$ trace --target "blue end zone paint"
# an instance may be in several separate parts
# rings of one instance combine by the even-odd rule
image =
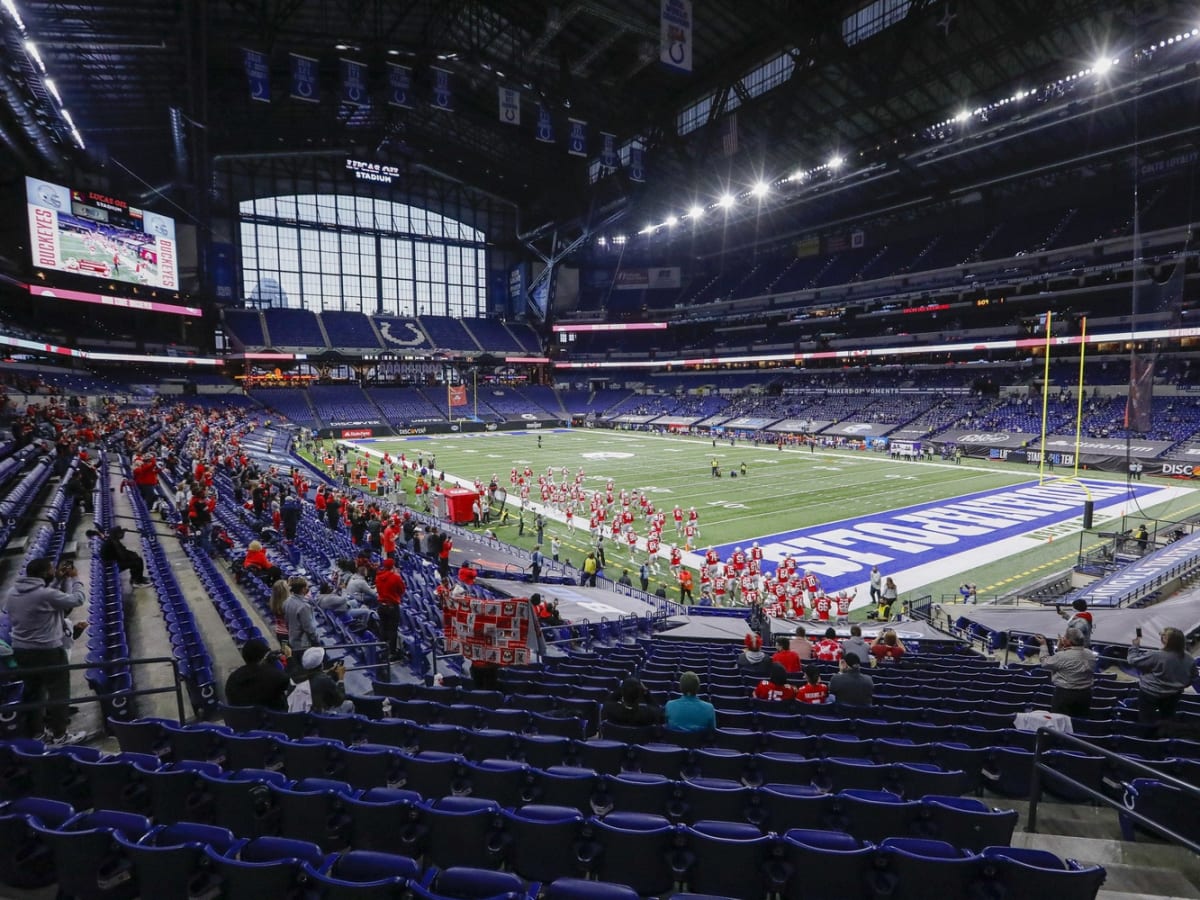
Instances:
[[[872,565],[878,565],[885,576],[935,561],[941,557],[973,550],[980,550],[979,564],[987,563],[987,545],[1081,517],[1085,495],[1077,484],[1052,482],[1039,487],[1034,481],[758,538],[769,573],[774,571],[779,560],[790,554],[796,561],[798,569],[817,573],[826,592],[860,585],[868,579]],[[1156,490],[1154,485],[1085,480],[1099,511],[1135,496],[1142,497]],[[737,545],[749,550],[752,541],[722,544],[716,548],[722,559],[728,558]]]

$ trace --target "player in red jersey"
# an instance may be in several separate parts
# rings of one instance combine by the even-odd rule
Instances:
[[[830,597],[821,592],[816,597],[812,604],[814,610],[816,614],[817,621],[824,623],[828,623],[830,619],[830,612],[833,604]]]
[[[844,590],[838,592],[834,599],[836,607],[836,620],[838,624],[843,624],[848,623],[848,619],[853,599],[856,595],[857,591],[856,589],[848,595]]]

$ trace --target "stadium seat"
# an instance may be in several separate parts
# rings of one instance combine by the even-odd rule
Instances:
[[[499,818],[502,808],[492,800],[485,798],[447,796],[417,805],[418,821],[420,827],[417,850],[423,854],[427,862],[442,868],[456,867],[487,868],[496,865],[500,859]]]
[[[763,827],[779,834],[792,829],[813,830],[833,827],[836,823],[830,795],[814,787],[805,785],[790,785],[769,783],[759,788],[759,802],[765,815]]]
[[[711,778],[695,778],[679,782],[676,792],[676,803],[680,809],[672,812],[676,818],[688,822],[707,820],[734,822],[745,822],[760,827],[767,816],[760,804],[758,791],[747,787],[738,782]]]
[[[75,810],[67,803],[30,797],[6,801],[0,805],[0,884],[22,889],[34,889],[48,886],[56,880],[53,856],[41,833],[32,827],[34,822],[47,829],[61,829],[65,823],[75,815]]]
[[[340,854],[323,870],[306,865],[305,874],[322,900],[398,900],[405,895],[409,883],[419,879],[421,869],[412,858],[364,850],[354,850]]]
[[[736,898],[759,898],[778,889],[787,876],[784,868],[772,853],[775,837],[763,834],[756,826],[740,823],[700,821],[683,827],[687,850],[678,857],[682,878],[693,892]]]
[[[143,891],[165,897],[198,897],[207,895],[217,889],[205,851],[206,846],[218,853],[227,854],[239,841],[228,829],[192,823],[156,826],[138,840],[132,840],[120,832],[114,833],[114,838],[132,863],[136,881]]]
[[[988,846],[1008,846],[1018,820],[1018,813],[1014,810],[991,809],[979,800],[949,796],[928,795],[920,799],[919,829],[925,836],[952,843],[956,846],[978,852]]]
[[[346,802],[357,794],[348,783],[319,778],[304,778],[291,785],[270,785],[271,795],[279,813],[280,833],[284,837],[316,844],[328,853],[343,849],[348,843],[350,823]]]
[[[787,882],[781,894],[787,900],[863,900],[874,895],[869,882],[875,851],[872,845],[842,832],[825,830],[791,829],[782,834],[784,858],[790,865]]]
[[[30,818],[30,826],[42,836],[52,853],[60,892],[66,896],[111,900],[138,897],[139,886],[133,875],[132,863],[114,837],[119,832],[128,842],[135,842],[149,832],[152,826],[148,818],[136,814],[102,810],[77,815],[56,826],[45,824],[36,819]]]
[[[504,822],[503,842],[505,861],[510,868],[527,881],[550,882],[558,878],[584,875],[580,844],[585,818],[573,807],[530,804],[518,809],[501,811]]]
[[[325,856],[317,845],[278,837],[264,836],[235,844],[223,853],[212,847],[206,847],[205,854],[221,879],[223,897],[227,900],[262,900],[266,897],[287,896],[297,889],[305,878],[306,866],[319,869],[324,865]]]
[[[873,876],[876,880],[876,890],[898,900],[916,900],[932,897],[967,897],[972,884],[981,874],[981,857],[942,841],[912,838],[889,838],[880,845],[880,862]]]
[[[677,783],[661,775],[630,772],[602,778],[597,792],[591,802],[591,806],[597,813],[606,814],[612,811],[630,812],[660,816],[671,816],[677,813],[676,794]]]
[[[422,802],[421,796],[415,792],[383,787],[365,789],[360,795],[347,797],[345,801],[345,811],[348,818],[349,844],[356,849],[401,854],[411,850],[416,842],[414,821],[417,816],[416,806]]]
[[[1083,866],[1073,860],[1063,861],[1052,853],[1034,848],[985,847],[981,855],[994,871],[993,879],[1003,890],[1002,897],[1015,898],[1039,896],[1051,896],[1058,900],[1093,900],[1107,878],[1103,866]]]
[[[857,838],[877,844],[890,837],[903,837],[912,835],[920,810],[920,803],[905,799],[886,791],[871,791],[850,789],[839,792],[834,798],[833,807],[842,829]]]
[[[542,893],[546,900],[638,900],[639,893],[626,885],[590,881],[576,878],[560,878],[551,883]]]
[[[640,895],[658,895],[671,889],[676,879],[676,841],[679,829],[662,816],[616,811],[602,818],[593,819],[590,824],[591,839],[581,853],[584,865],[598,880],[630,886]]]
[[[464,867],[453,867],[435,872],[427,884],[414,884],[409,887],[418,900],[525,900],[529,895],[524,881],[514,873]]]

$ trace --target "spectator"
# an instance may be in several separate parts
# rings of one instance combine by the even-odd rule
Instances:
[[[295,670],[292,679],[294,686],[288,698],[288,712],[315,712],[350,713],[354,711],[353,703],[345,698],[344,683],[345,667],[341,660],[326,667],[326,652],[323,647],[313,646],[305,650],[301,657],[301,666]]]
[[[771,658],[771,662],[782,665],[786,673],[799,673],[801,669],[801,661],[799,655],[790,648],[790,639],[785,635],[781,635],[776,638],[776,651]]]
[[[832,677],[829,684],[829,692],[838,703],[854,706],[871,706],[873,697],[873,680],[861,670],[859,657],[853,653],[848,653],[841,659],[839,673]]]
[[[870,596],[873,603],[878,603],[881,595],[882,587],[882,576],[877,565],[874,565],[870,572]]]
[[[372,587],[368,578],[369,570],[366,566],[358,566],[346,583],[344,589],[344,594],[353,604],[358,605],[372,606],[378,602],[378,594],[376,588]]]
[[[762,651],[762,639],[760,635],[755,633],[747,633],[744,638],[744,649],[735,662],[740,672],[758,677],[764,677],[768,674],[771,662]]]
[[[108,532],[100,546],[100,556],[103,561],[109,563],[116,563],[120,571],[129,571],[132,586],[145,586],[151,583],[144,576],[144,563],[142,557],[122,544],[122,540],[127,532],[120,526],[113,526]]]
[[[888,629],[876,640],[871,648],[871,653],[877,662],[883,662],[889,660],[899,660],[906,652],[906,648],[899,639],[897,633],[892,629]]]
[[[1135,637],[1127,657],[1128,663],[1141,672],[1139,688],[1139,722],[1151,725],[1173,717],[1181,694],[1195,678],[1195,661],[1186,653],[1185,636],[1179,628],[1167,627],[1161,632],[1162,650],[1149,650],[1141,648],[1141,637]]]
[[[291,651],[291,661],[293,665],[306,649],[318,645],[319,641],[312,607],[307,600],[308,586],[307,580],[301,576],[293,576],[287,583],[289,593],[282,609],[287,627],[288,641]]]
[[[627,587],[632,587],[632,581],[628,569],[623,569],[617,583]]]
[[[457,575],[458,581],[469,587],[475,584],[478,575],[477,570],[472,567],[468,560],[464,560],[459,569]]]
[[[790,649],[796,653],[801,662],[805,662],[813,658],[813,643],[807,638],[806,627],[800,626],[796,628],[794,637],[790,641]]]
[[[828,696],[828,687],[820,681],[820,668],[814,664],[810,664],[804,668],[805,682],[796,692],[796,699],[801,702],[811,704],[817,704],[826,703]]]
[[[40,557],[27,564],[25,576],[18,578],[9,592],[6,605],[11,625],[10,643],[18,670],[67,665],[69,661],[64,644],[66,616],[85,602],[86,596],[73,564],[64,562],[56,569],[51,558]],[[28,735],[54,745],[76,744],[86,738],[86,732],[67,731],[69,711],[66,703],[70,695],[70,671],[64,668],[56,671],[20,674],[24,684],[23,699],[28,702],[45,701],[46,705],[29,711],[27,715]]]
[[[827,627],[824,633],[824,637],[814,645],[813,651],[816,660],[827,662],[835,662],[844,658],[841,646],[837,640],[836,630],[832,627]]]
[[[639,572],[639,583],[640,587],[643,592],[648,592],[649,586],[649,578],[650,572],[648,564],[644,562],[640,565]]]
[[[400,656],[399,634],[400,630],[400,606],[404,601],[404,595],[408,588],[402,575],[396,571],[396,560],[386,558],[383,562],[383,567],[375,577],[375,588],[379,597],[379,629],[384,643],[387,647],[389,656],[394,660]]]
[[[531,556],[530,575],[530,579],[531,583],[538,583],[544,560],[544,556],[539,548],[535,548]]]
[[[583,586],[595,587],[598,568],[598,564],[596,556],[594,552],[589,552],[584,560],[580,584]]]
[[[290,645],[288,639],[288,629],[285,608],[286,601],[290,595],[288,584],[285,580],[279,579],[273,585],[269,605],[273,620],[274,633],[282,649],[290,652]]]
[[[1039,665],[1050,673],[1054,690],[1052,698],[1051,711],[1072,717],[1087,717],[1090,713],[1096,657],[1085,645],[1081,632],[1068,627],[1060,638],[1055,653],[1050,655],[1046,638],[1042,635],[1037,635]]]
[[[1094,627],[1094,622],[1092,614],[1088,610],[1087,600],[1077,597],[1071,604],[1072,610],[1070,614],[1060,611],[1060,615],[1067,620],[1066,629],[1078,631],[1083,641],[1082,647],[1090,647],[1092,634]]]
[[[852,652],[856,654],[861,661],[866,661],[872,659],[871,648],[862,637],[862,627],[856,624],[850,627],[850,637],[841,643],[841,648],[844,655]]]
[[[602,705],[602,720],[625,726],[648,726],[657,724],[662,718],[661,710],[651,703],[649,694],[641,682],[634,678],[629,678],[622,683],[620,691],[616,698]]]
[[[285,538],[289,541],[295,541],[302,512],[302,507],[299,497],[294,494],[288,493],[282,500],[280,504],[280,516]]]
[[[277,565],[273,564],[268,557],[261,542],[253,539],[249,544],[243,560],[243,568],[250,571],[268,583],[273,583],[282,578],[282,572]]]
[[[877,617],[880,622],[885,622],[889,620],[892,614],[894,606],[898,596],[898,590],[894,581],[891,577],[887,577],[884,582],[877,611]]]
[[[780,663],[771,661],[767,676],[755,688],[752,695],[755,699],[770,701],[789,701],[795,699],[796,691],[787,681],[787,671]]]
[[[712,704],[697,697],[700,686],[699,677],[693,672],[687,671],[681,674],[679,685],[682,696],[668,702],[665,707],[666,727],[670,730],[688,732],[710,732],[716,729],[715,709]]]
[[[287,696],[291,681],[278,664],[278,656],[269,652],[268,644],[260,638],[251,638],[244,643],[241,652],[244,664],[229,674],[225,687],[225,699],[228,704],[236,706],[259,706],[278,711],[286,711],[288,707]]]

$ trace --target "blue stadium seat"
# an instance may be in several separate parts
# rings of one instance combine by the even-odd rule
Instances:
[[[325,863],[325,856],[317,845],[278,837],[264,836],[235,844],[223,853],[211,847],[206,848],[206,856],[221,879],[223,897],[227,900],[262,900],[266,897],[289,896],[304,882],[306,867],[321,868]]]
[[[504,826],[503,838],[506,862],[510,868],[527,881],[548,882],[564,877],[574,877],[583,873],[583,865],[580,859],[580,842],[585,820],[578,810],[571,807],[531,804],[518,809],[502,811]]]
[[[485,759],[477,763],[468,761],[465,767],[465,777],[471,796],[490,799],[505,807],[518,806],[531,800],[533,795],[533,770],[526,763],[502,759]]]
[[[485,868],[495,866],[500,860],[499,818],[501,811],[500,805],[486,798],[448,796],[423,802],[417,808],[420,827],[419,847],[427,862],[442,868],[454,867]]]
[[[107,811],[95,811],[80,814],[57,826],[47,825],[31,818],[30,826],[42,836],[52,853],[60,892],[64,896],[84,897],[94,900],[121,900],[138,896],[139,886],[133,876],[132,862],[114,838],[118,832],[129,841],[136,841],[149,832],[152,826],[148,818],[130,813]]]
[[[348,783],[318,778],[306,778],[289,785],[270,785],[273,802],[278,807],[281,836],[317,844],[327,853],[342,849],[348,845],[350,822],[346,801],[358,795]]]
[[[956,846],[978,852],[988,846],[1007,846],[1010,842],[1019,817],[1015,810],[994,809],[975,799],[933,795],[927,795],[920,800],[920,829],[925,836],[949,842]]]
[[[205,852],[206,846],[221,854],[227,854],[240,842],[231,831],[213,826],[190,823],[157,826],[139,839],[133,840],[118,832],[113,836],[132,863],[135,877],[143,892],[165,897],[205,897],[217,889]]]
[[[738,782],[711,778],[695,778],[679,782],[676,792],[678,811],[672,811],[677,818],[690,822],[705,820],[744,822],[760,827],[767,815],[759,803],[759,792]]]
[[[880,862],[874,875],[877,891],[897,900],[918,900],[931,897],[965,897],[969,895],[970,887],[982,873],[981,858],[969,851],[960,850],[943,841],[913,838],[889,838],[880,845]]]
[[[792,829],[813,830],[834,827],[836,823],[831,796],[809,785],[787,785],[770,783],[758,788],[758,799],[765,815],[763,827],[779,834]]]
[[[514,873],[464,867],[451,867],[434,873],[428,883],[411,885],[412,894],[420,900],[525,900],[531,896],[523,880]]]
[[[31,826],[35,822],[48,829],[60,829],[76,812],[69,804],[38,798],[18,798],[0,804],[0,884],[23,889],[33,889],[48,886],[56,880],[53,855],[41,834]]]
[[[1003,889],[1003,897],[1018,898],[1038,896],[1051,896],[1058,900],[1094,900],[1106,878],[1106,870],[1101,866],[1083,866],[1073,860],[1063,861],[1052,853],[1043,850],[1005,847],[985,847],[981,855],[994,870],[993,881]]]
[[[679,829],[662,816],[616,811],[602,818],[593,818],[590,824],[591,840],[581,855],[589,872],[601,881],[627,885],[642,895],[658,895],[671,889],[676,879],[676,845]]]
[[[369,788],[356,797],[348,797],[345,801],[346,814],[349,820],[349,844],[356,849],[401,854],[411,849],[415,841],[412,836],[417,813],[416,806],[422,802],[421,796],[415,792],[383,787]]]
[[[397,900],[405,896],[409,883],[419,880],[420,868],[411,858],[372,851],[354,850],[338,854],[324,871],[306,864],[306,875],[319,896],[325,900]]]
[[[676,782],[657,774],[629,772],[602,778],[597,792],[591,802],[591,806],[597,813],[605,814],[611,811],[632,812],[660,816],[677,817]]]
[[[542,896],[547,900],[639,900],[639,893],[631,888],[621,884],[598,882],[575,878],[559,878],[544,889]]]
[[[786,879],[786,871],[772,853],[776,838],[771,835],[765,835],[755,826],[743,823],[700,821],[683,827],[686,840],[686,851],[679,856],[680,872],[690,891],[734,898],[760,898],[779,889]]]
[[[888,791],[871,791],[850,789],[838,793],[834,799],[834,808],[842,829],[857,838],[877,844],[890,837],[904,837],[912,835],[920,812],[920,804],[914,801],[905,800]]]
[[[787,900],[863,900],[874,895],[869,885],[875,851],[872,845],[842,832],[827,830],[791,829],[783,834],[783,856],[790,865],[788,881],[781,894]]]

